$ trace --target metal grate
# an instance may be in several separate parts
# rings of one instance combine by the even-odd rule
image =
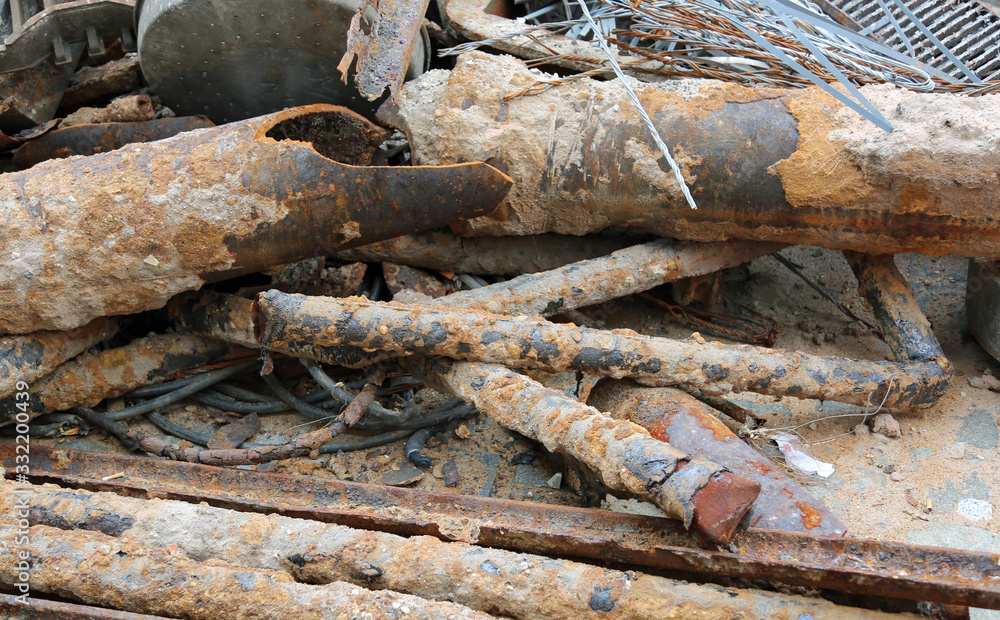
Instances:
[[[827,0],[828,3],[854,20],[861,28],[860,33],[873,38],[902,53],[911,54],[914,58],[958,79],[962,78],[963,72],[934,46],[900,6],[899,1],[969,69],[985,82],[1000,79],[1000,18],[975,0],[940,1],[936,0]]]

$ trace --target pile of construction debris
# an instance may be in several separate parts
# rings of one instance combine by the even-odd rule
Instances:
[[[0,431],[11,438],[0,445],[0,607],[5,617],[150,618],[418,617],[613,618],[706,617],[802,618],[963,617],[969,606],[1000,609],[1000,555],[848,538],[846,525],[795,480],[833,472],[791,431],[774,428],[733,396],[742,393],[843,403],[859,410],[859,420],[934,407],[951,385],[952,370],[892,253],[915,252],[976,256],[970,311],[976,336],[997,356],[1000,225],[996,212],[1000,103],[989,97],[910,92],[866,77],[858,97],[893,123],[889,134],[823,87],[789,88],[697,79],[650,82],[603,79],[606,68],[566,80],[528,66],[551,44],[552,59],[588,64],[566,51],[581,43],[555,33],[546,45],[514,23],[456,1],[317,6],[267,1],[230,19],[226,2],[132,3],[118,0],[34,4],[11,0],[0,51],[0,214]],[[885,340],[893,360],[867,360],[774,349],[775,322],[745,307],[717,310],[724,271],[773,253],[795,243],[843,251],[874,318],[869,323],[832,301]],[[451,489],[470,469],[423,454],[439,435],[468,436],[472,417],[481,415],[562,466],[547,486],[563,489],[564,506],[489,497],[495,474],[480,497],[405,487],[430,471]],[[639,294],[700,331],[685,340],[609,328],[588,309]],[[345,454],[389,445],[407,459],[378,485],[346,475]],[[430,53],[462,37],[497,43],[524,58],[475,51],[442,62]],[[656,517],[581,507],[608,495],[642,502]],[[290,475],[294,464],[324,458],[331,476]],[[89,434],[103,453],[67,448],[59,442]],[[191,51],[168,37],[193,24],[193,31]],[[336,52],[345,84],[333,82],[332,54]]]

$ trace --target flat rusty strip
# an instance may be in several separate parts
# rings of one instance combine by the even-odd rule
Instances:
[[[704,538],[686,533],[674,520],[600,510],[545,505],[296,476],[272,474],[144,458],[32,446],[30,467],[32,480],[135,496],[182,500],[252,512],[271,513],[405,535],[425,535],[517,551],[575,557],[718,576],[753,579],[880,596],[1000,609],[1000,555],[962,550],[950,550],[868,540],[751,529],[738,531],[729,546],[733,552],[715,550]],[[0,462],[13,475],[15,446],[1,445]],[[100,481],[102,477],[125,472],[126,476],[113,481]]]
[[[112,151],[128,144],[149,142],[168,138],[183,132],[215,126],[207,118],[199,116],[168,118],[147,121],[80,124],[56,130],[21,145],[14,154],[13,163],[23,170],[45,160],[69,157],[75,155],[91,155],[97,153]]]
[[[381,97],[386,87],[390,88],[391,97],[395,98],[404,80],[415,43],[420,40],[420,31],[430,0],[362,0],[352,21],[348,34],[347,49],[338,67],[346,84],[353,61],[357,58],[357,72],[354,79],[360,93],[370,101]],[[371,8],[375,14],[367,35],[362,29],[361,22]]]
[[[26,598],[26,604],[19,603],[17,597],[5,594],[0,594],[0,616],[7,620],[164,620],[168,620],[162,616],[155,616],[144,614],[139,614],[116,610],[36,598]]]

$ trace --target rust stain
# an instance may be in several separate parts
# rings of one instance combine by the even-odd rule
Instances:
[[[802,502],[796,502],[796,506],[800,509],[802,514],[801,518],[804,526],[809,529],[815,528],[821,525],[822,521],[822,516],[816,509],[809,505]]]

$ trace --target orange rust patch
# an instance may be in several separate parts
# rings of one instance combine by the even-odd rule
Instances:
[[[804,89],[802,96],[788,97],[784,99],[786,106],[798,122],[799,139],[796,152],[788,158],[773,165],[768,171],[780,177],[787,201],[794,207],[845,207],[851,205],[863,204],[872,193],[872,189],[866,182],[858,165],[844,156],[844,144],[829,140],[828,135],[835,124],[835,114],[840,108],[833,98],[815,88]]]
[[[796,502],[796,505],[800,510],[802,514],[801,519],[804,526],[808,529],[812,529],[819,526],[822,522],[822,516],[820,512],[811,506],[803,502]]]

